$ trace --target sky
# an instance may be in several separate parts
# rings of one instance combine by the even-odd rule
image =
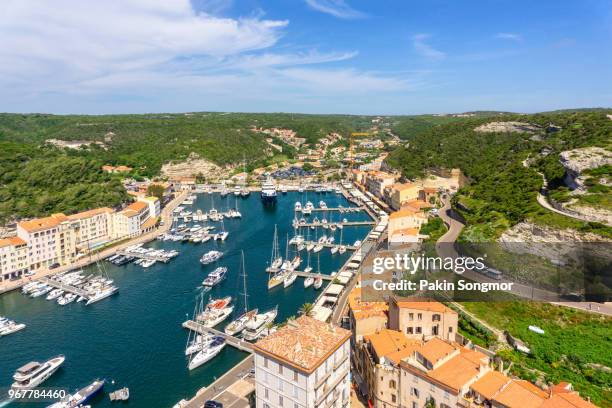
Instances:
[[[488,110],[528,112],[587,107],[612,107],[612,0],[190,0],[3,0],[0,5],[0,112],[79,114],[212,111],[395,114],[443,113]]]

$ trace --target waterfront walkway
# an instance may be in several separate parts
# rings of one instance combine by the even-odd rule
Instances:
[[[320,222],[318,223],[309,222],[303,223],[297,223],[296,225],[299,227],[322,227],[325,225],[342,225],[343,227],[348,226],[364,226],[373,225],[377,222],[373,221],[369,220],[370,221],[355,221],[341,222],[325,223],[325,224]]]
[[[181,325],[187,329],[192,330],[200,334],[211,334],[217,336],[223,337],[226,341],[227,344],[245,352],[252,352],[252,343],[243,340],[233,336],[230,336],[225,333],[215,329],[207,327],[203,325],[192,320],[187,320]]]
[[[353,251],[357,250],[357,247],[352,245],[341,244],[331,243],[333,244],[325,243],[320,243],[316,241],[303,241],[304,245],[308,245],[311,244],[316,245],[320,244],[324,247],[329,248],[344,246],[347,250],[351,250]]]
[[[90,298],[86,291],[75,286],[62,283],[48,277],[44,277],[39,280],[48,285],[62,290],[65,292],[69,292],[75,294],[84,298]]]
[[[23,277],[17,280],[0,282],[0,294],[17,289],[31,281],[39,280],[44,277],[82,268],[113,255],[118,251],[139,243],[145,243],[153,240],[159,235],[168,231],[172,224],[172,211],[191,193],[188,191],[182,191],[175,196],[162,210],[161,217],[163,224],[152,231],[131,239],[118,242],[109,247],[98,252],[87,255],[68,265],[64,265],[54,269],[42,269],[37,271],[35,275],[28,277]]]
[[[318,211],[320,212],[331,211],[337,211],[343,213],[350,213],[362,211],[366,210],[366,206],[358,206],[356,207],[337,207],[323,208],[319,207],[315,208],[313,208],[310,210],[314,212]],[[303,212],[304,208],[296,210],[298,212]]]

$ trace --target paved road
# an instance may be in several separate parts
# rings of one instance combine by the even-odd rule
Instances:
[[[238,381],[238,380],[246,377],[251,369],[254,368],[254,359],[253,355],[250,355],[241,362],[228,371],[221,377],[207,387],[200,390],[192,400],[182,407],[187,408],[201,408],[207,400],[217,400],[224,399],[224,406],[231,406],[237,403],[238,398],[224,391],[229,387]],[[231,405],[226,405],[229,401]]]
[[[33,280],[75,269],[82,268],[99,260],[107,257],[122,249],[135,244],[147,242],[153,240],[159,235],[166,232],[171,226],[172,222],[172,211],[185,199],[189,192],[185,191],[179,194],[163,208],[161,215],[164,225],[159,227],[153,231],[135,238],[128,240],[97,253],[91,256],[84,257],[69,265],[65,265],[52,270],[44,269],[40,270],[34,275],[30,277],[25,277],[18,280],[11,281],[7,281],[0,283],[0,294],[16,289]]]
[[[612,304],[601,304],[586,302],[565,302],[559,301],[558,295],[554,293],[518,283],[514,283],[512,290],[512,294],[528,299],[536,299],[542,301],[547,301],[552,304],[577,309],[584,311],[602,314],[612,316]],[[440,217],[448,227],[448,231],[436,242],[436,251],[440,257],[455,257],[460,256],[452,244],[456,241],[464,226],[464,224],[458,220],[450,204],[450,200],[447,195],[447,198],[442,200],[444,205],[439,212]],[[462,275],[466,278],[478,282],[498,282],[477,272],[468,270]]]

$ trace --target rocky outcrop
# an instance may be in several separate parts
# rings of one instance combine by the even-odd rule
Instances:
[[[224,177],[232,170],[232,167],[221,167],[210,161],[201,158],[196,154],[192,153],[187,160],[179,162],[172,162],[164,164],[161,169],[161,175],[170,179],[180,177],[193,177],[201,174],[208,180],[216,179]]]
[[[612,152],[600,147],[586,147],[560,152],[560,162],[569,173],[579,174],[583,172],[584,170],[596,168],[606,165],[612,165]]]
[[[512,121],[506,122],[491,122],[480,126],[474,129],[476,132],[489,133],[534,133],[543,129],[540,126],[528,123]]]

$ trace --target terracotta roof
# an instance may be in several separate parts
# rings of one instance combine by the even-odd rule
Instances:
[[[405,236],[417,236],[419,233],[420,228],[402,228],[400,229],[394,229],[391,233],[392,236],[400,235]]]
[[[394,212],[389,215],[389,219],[393,219],[408,216],[413,216],[418,212],[413,210],[413,209],[406,207],[404,207],[399,210]]]
[[[348,294],[348,300],[349,306],[356,320],[377,316],[386,317],[386,313],[388,310],[388,305],[384,302],[367,302],[361,301],[361,287],[356,287]]]
[[[391,186],[392,189],[399,191],[416,188],[421,188],[420,186],[414,183],[409,182],[407,183],[396,183]]]
[[[401,359],[410,355],[422,344],[418,341],[409,339],[401,332],[388,329],[384,329],[378,333],[365,336],[364,340],[370,343],[376,355],[379,359],[385,357],[397,364]]]
[[[488,362],[487,356],[479,352],[462,348],[460,354],[443,363],[442,365],[430,371],[428,375],[441,383],[458,391],[480,373],[481,362]]]
[[[508,383],[511,379],[502,373],[498,371],[490,371],[481,378],[472,384],[470,388],[487,399],[492,399],[500,390],[504,386]]]
[[[525,380],[513,380],[495,396],[493,400],[498,402],[509,408],[540,408],[547,397],[547,393]]]
[[[142,224],[141,229],[147,229],[155,226],[157,222],[157,217],[150,217]]]
[[[148,204],[142,201],[136,201],[125,208],[122,212],[123,213],[127,216],[133,216],[139,213],[145,209],[148,208]]]
[[[429,208],[433,207],[432,205],[424,201],[420,200],[409,200],[402,204],[402,209],[407,208],[405,209],[410,209],[414,211],[419,211],[423,209],[424,208]]]
[[[8,246],[15,246],[27,244],[25,243],[27,242],[18,237],[8,237],[10,238],[0,239],[0,248]]]
[[[459,347],[455,345],[450,344],[438,338],[433,338],[427,342],[416,350],[420,354],[434,365],[439,361],[444,358],[456,352]]]
[[[566,393],[554,394],[551,398],[546,400],[539,408],[596,408],[596,405],[589,402],[580,397],[578,393],[574,392],[564,392]]]
[[[60,224],[60,220],[55,216],[49,216],[51,217],[38,218],[26,221],[22,221],[18,223],[18,226],[30,233],[55,227]]]
[[[88,218],[97,215],[105,213],[111,213],[114,211],[110,208],[106,207],[101,207],[103,208],[99,208],[86,211],[70,215],[67,218],[71,220]]]
[[[299,370],[310,374],[319,366],[351,336],[350,331],[325,323],[307,316],[301,316],[277,331],[254,344],[255,351],[285,362]]]
[[[441,313],[452,313],[456,314],[456,312],[439,302],[435,301],[431,301],[426,299],[418,300],[413,300],[409,299],[403,300],[400,298],[393,297],[393,301],[396,303],[399,308],[413,309],[418,310],[429,311]]]

